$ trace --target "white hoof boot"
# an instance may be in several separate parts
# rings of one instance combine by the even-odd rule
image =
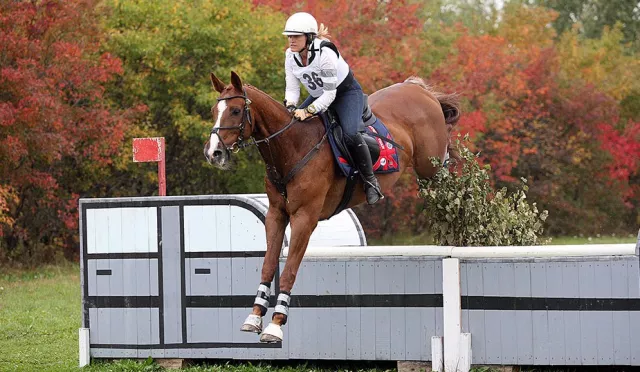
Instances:
[[[244,323],[241,328],[241,331],[257,333],[261,333],[262,331],[262,317],[254,314],[250,314],[246,319]]]
[[[264,330],[261,335],[260,340],[262,342],[273,343],[277,342],[281,342],[283,338],[283,332],[280,326],[273,323],[270,323]]]

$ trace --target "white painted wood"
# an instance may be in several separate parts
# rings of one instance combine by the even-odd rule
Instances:
[[[421,256],[444,257],[450,256],[452,247],[442,246],[309,246],[304,257],[370,257],[393,256]],[[284,251],[285,257],[288,251]]]
[[[509,246],[487,247],[463,247],[441,246],[366,246],[354,247],[310,246],[305,253],[305,257],[358,257],[401,256],[422,256],[468,258],[535,258],[558,257],[603,256],[635,255],[636,249],[634,244],[595,244],[591,245],[560,245],[538,246]]]
[[[443,342],[443,337],[437,336],[431,336],[431,353],[432,367],[432,371],[437,372],[444,372],[444,365]]]
[[[635,254],[635,244],[586,244],[584,245],[558,245],[536,246],[509,246],[487,247],[459,247],[453,248],[451,256],[463,258],[509,258],[532,257],[560,257],[583,256],[602,256],[631,255]]]
[[[81,368],[85,366],[90,364],[90,353],[89,332],[89,328],[79,328],[79,367]]]
[[[230,206],[230,219],[231,237],[232,241],[231,246],[231,251],[262,251],[266,250],[266,240],[265,225],[254,213],[247,209],[237,206]]]
[[[457,371],[462,372],[469,372],[471,368],[472,351],[471,346],[471,333],[461,333],[459,340],[460,341],[459,345],[460,355],[458,367]]]
[[[88,209],[87,214],[87,239],[88,245],[87,250],[89,254],[96,253],[120,253],[157,252],[157,208],[153,207],[135,208],[118,208]]]
[[[447,258],[443,260],[443,313],[444,343],[444,367],[446,372],[457,371],[457,367],[459,363],[460,353],[461,313],[460,266],[459,258]]]
[[[184,216],[185,252],[231,251],[231,218],[229,205],[202,205],[200,206],[184,206]]]

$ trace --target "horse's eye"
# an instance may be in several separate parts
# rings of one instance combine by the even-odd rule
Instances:
[[[241,111],[239,108],[236,108],[232,109],[232,115],[239,115]]]

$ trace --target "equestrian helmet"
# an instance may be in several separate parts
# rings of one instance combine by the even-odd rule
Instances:
[[[282,34],[287,36],[292,35],[299,35],[308,34],[317,35],[318,31],[318,24],[315,18],[311,14],[304,12],[299,12],[290,16],[286,22],[284,30]]]

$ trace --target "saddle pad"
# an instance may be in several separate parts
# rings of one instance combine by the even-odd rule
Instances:
[[[397,150],[394,145],[377,137],[373,137],[378,144],[380,151],[380,156],[376,159],[372,159],[373,163],[373,169],[376,174],[390,173],[399,171],[399,160]],[[349,177],[355,170],[348,162],[339,149],[335,142],[334,135],[328,135],[334,157],[343,175]],[[376,118],[376,121],[372,125],[365,127],[365,133],[376,133],[393,141],[391,134],[386,127],[383,122]],[[326,127],[328,122],[326,115],[321,115]]]

